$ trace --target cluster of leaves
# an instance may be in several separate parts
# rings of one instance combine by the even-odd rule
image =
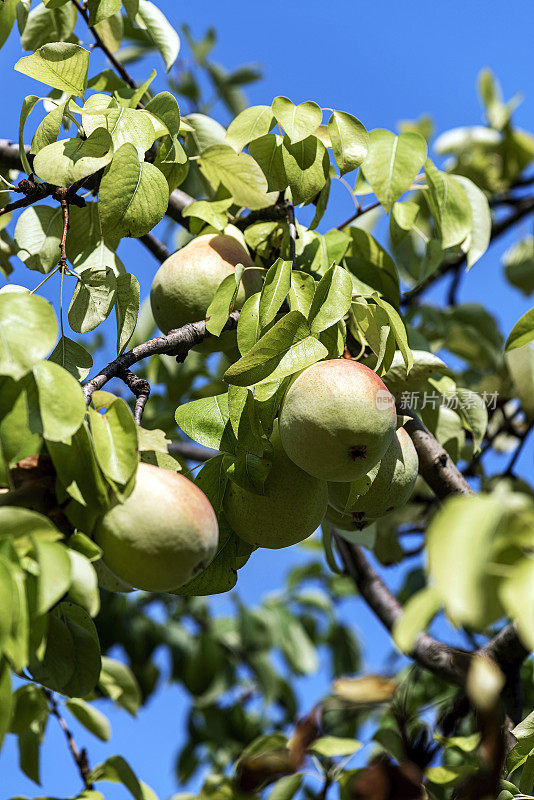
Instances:
[[[172,85],[194,108],[185,118],[169,90],[151,94],[154,70],[138,88],[109,68],[88,76],[95,59],[76,37],[76,3],[45,0],[32,9],[26,0],[6,0],[0,7],[0,45],[17,22],[23,48],[31,51],[14,68],[50,87],[47,97],[32,95],[23,100],[19,131],[23,168],[45,195],[49,185],[95,198],[70,208],[65,263],[58,261],[66,227],[62,209],[39,201],[21,213],[12,235],[0,229],[0,266],[7,277],[12,255],[47,279],[58,272],[76,279],[67,321],[75,334],[89,334],[116,310],[118,354],[149,337],[154,327],[148,313],[139,314],[139,279],[126,270],[116,252],[122,237],[144,237],[162,220],[177,186],[195,198],[182,212],[191,236],[218,231],[236,237],[251,253],[264,278],[262,289],[247,299],[240,313],[234,350],[214,358],[191,352],[183,364],[157,354],[138,373],[158,387],[144,417],[147,429],[136,425],[127,402],[106,392],[96,392],[87,411],[80,383],[92,370],[91,348],[59,332],[53,308],[41,297],[24,291],[0,293],[0,592],[3,610],[0,625],[0,736],[8,730],[18,735],[21,768],[39,781],[39,746],[55,702],[49,691],[64,694],[68,711],[100,738],[109,738],[107,722],[89,701],[105,695],[133,714],[159,683],[152,655],[163,644],[171,654],[171,679],[182,683],[192,697],[187,741],[178,760],[178,778],[185,781],[207,764],[215,770],[198,797],[239,797],[239,787],[261,791],[279,777],[268,796],[281,800],[309,791],[301,772],[304,751],[312,754],[327,785],[337,781],[342,800],[354,797],[355,770],[345,769],[371,719],[378,726],[372,740],[400,766],[407,760],[406,741],[393,706],[378,714],[346,687],[322,703],[320,731],[314,729],[297,759],[283,732],[264,735],[266,729],[288,730],[298,713],[293,679],[317,669],[318,648],[330,650],[333,677],[358,671],[360,654],[352,631],[336,618],[336,603],[348,590],[348,579],[337,573],[326,524],[324,538],[331,574],[316,560],[289,576],[287,591],[250,610],[237,601],[234,616],[214,617],[201,596],[230,590],[252,550],[233,533],[220,509],[228,480],[260,494],[270,470],[270,437],[285,388],[294,373],[321,360],[351,353],[379,373],[400,404],[412,397],[432,396],[420,414],[446,452],[495,494],[450,501],[438,515],[428,486],[421,479],[408,506],[362,532],[342,534],[351,542],[366,545],[384,565],[404,560],[401,535],[415,526],[428,532],[428,570],[413,569],[398,595],[408,606],[394,636],[405,651],[442,608],[453,623],[485,634],[504,615],[516,620],[524,643],[534,648],[528,604],[532,582],[532,491],[512,476],[502,480],[487,475],[482,462],[483,443],[517,445],[517,430],[507,430],[510,412],[532,420],[534,311],[522,316],[505,343],[492,316],[480,304],[435,306],[409,302],[440,274],[475,264],[489,246],[492,224],[489,200],[512,191],[534,158],[534,139],[512,124],[513,101],[504,104],[492,75],[483,72],[479,83],[489,125],[451,130],[435,141],[436,154],[449,156],[443,168],[428,157],[429,120],[403,124],[401,133],[367,129],[350,113],[324,110],[311,101],[296,105],[285,96],[244,110],[240,87],[257,76],[251,67],[229,73],[209,59],[215,36],[196,42],[184,31],[198,68],[204,71],[234,118],[227,130],[208,115],[194,72],[183,69]],[[221,523],[219,549],[212,564],[174,599],[104,595],[100,612],[101,552],[90,537],[96,518],[132,491],[139,459],[176,471],[181,466],[168,452],[167,435],[177,436],[174,420],[188,437],[222,452],[202,467],[195,480],[209,497]],[[154,3],[144,0],[90,0],[81,10],[102,46],[123,64],[158,49],[169,71],[178,56],[179,37]],[[442,800],[481,764],[474,719],[468,718],[455,738],[438,739],[442,765],[426,769],[428,795]],[[528,717],[515,731],[519,742],[510,755],[509,771],[522,770],[519,786],[505,785],[503,798],[532,790],[532,723]],[[115,755],[86,775],[86,786],[102,780],[119,781],[139,800],[155,797],[124,760]],[[505,254],[505,270],[510,283],[526,294],[532,292],[532,237],[526,237]],[[218,338],[233,307],[243,272],[236,270],[218,289],[207,312],[209,335]],[[337,229],[319,233],[333,180],[342,180],[356,203],[353,218]],[[410,719],[430,703],[450,704],[452,691],[427,675],[412,682],[405,712]],[[24,139],[28,116],[40,101],[46,111],[25,154]],[[371,233],[369,195],[386,224],[383,244]],[[309,226],[293,225],[289,208],[310,205],[315,214]],[[120,643],[130,667],[100,655]],[[482,392],[497,393],[499,400],[489,419]],[[11,694],[10,669],[29,681]],[[165,625],[153,622],[153,603],[165,611]],[[300,586],[311,578],[322,581],[322,591]],[[14,173],[2,172],[3,181],[13,190]],[[237,783],[227,776],[236,761]],[[401,281],[414,292],[402,297]],[[344,177],[358,169],[352,185]],[[88,789],[81,798],[99,798]]]

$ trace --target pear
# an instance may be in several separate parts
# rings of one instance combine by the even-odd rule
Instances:
[[[237,239],[229,235],[207,234],[198,237],[169,257],[157,271],[152,284],[150,296],[153,315],[158,326],[165,334],[188,323],[205,319],[208,308],[220,283],[229,275],[234,274],[237,263],[249,268],[254,266],[249,254]],[[236,299],[235,308],[241,308],[247,297],[261,287],[260,270],[256,269],[245,269]]]
[[[410,437],[404,428],[400,428],[395,434],[389,447],[379,463],[378,469],[374,475],[369,489],[347,508],[350,491],[350,483],[329,483],[329,520],[346,530],[361,529],[372,523],[375,519],[385,516],[405,505],[412,493],[418,473],[418,456]]]
[[[287,547],[303,540],[310,536],[320,524],[325,513],[327,501],[327,483],[309,475],[294,464],[287,456],[282,447],[276,425],[271,438],[273,449],[272,468],[265,482],[263,495],[258,495],[230,481],[227,487],[223,504],[224,513],[230,525],[239,537],[250,544],[271,549]]]
[[[169,591],[190,581],[198,572],[206,567],[215,555],[218,543],[218,523],[212,507],[205,495],[197,486],[180,474],[145,463],[139,463],[134,490],[123,503],[117,503],[100,518],[95,528],[94,538],[103,551],[103,562],[119,580],[144,591]]]
[[[307,368],[293,379],[283,399],[279,418],[280,436],[285,451],[293,462],[311,475],[324,480],[342,482],[355,480],[367,473],[384,454],[391,442],[396,429],[396,411],[393,397],[377,374],[361,363],[342,358],[319,362]]]

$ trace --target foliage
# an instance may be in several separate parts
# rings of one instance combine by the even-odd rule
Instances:
[[[513,125],[514,100],[505,103],[492,73],[481,72],[479,89],[488,124],[450,130],[431,145],[428,119],[403,124],[401,131],[369,130],[353,114],[279,96],[269,105],[247,106],[242,87],[260,77],[253,65],[229,72],[211,59],[216,34],[211,30],[199,41],[184,27],[190,62],[177,61],[181,38],[156,5],[148,0],[44,0],[38,4],[5,0],[0,6],[0,43],[18,28],[24,54],[13,67],[36,81],[36,92],[21,102],[19,134],[21,181],[0,147],[5,206],[0,212],[0,268],[8,283],[0,292],[0,736],[17,735],[22,772],[39,784],[39,754],[49,718],[70,714],[103,742],[111,737],[109,722],[93,701],[105,698],[134,715],[163,682],[153,654],[163,647],[171,660],[170,678],[190,695],[186,738],[175,767],[181,785],[209,770],[198,798],[239,798],[252,793],[278,800],[325,795],[337,783],[340,799],[375,797],[379,782],[395,797],[517,797],[534,792],[532,662],[522,664],[526,703],[519,702],[519,667],[534,645],[532,613],[534,503],[532,488],[513,471],[534,422],[534,310],[527,311],[504,338],[485,305],[458,303],[456,291],[465,269],[475,268],[494,239],[534,211],[530,190],[534,137]],[[295,374],[321,360],[357,358],[381,377],[396,400],[400,424],[408,426],[408,406],[422,417],[434,457],[430,471],[420,450],[420,475],[408,504],[362,530],[336,531],[325,517],[322,544],[314,538],[301,545],[308,558],[286,576],[284,588],[252,609],[231,593],[232,613],[218,614],[208,596],[231,591],[249,558],[261,560],[262,551],[240,540],[224,516],[223,497],[229,481],[256,495],[264,494],[272,464],[271,437],[286,389]],[[98,518],[133,492],[139,460],[192,477],[211,502],[219,521],[219,547],[211,565],[172,594],[135,593],[107,569],[92,535]],[[247,248],[263,281],[238,309],[238,293],[248,276],[242,264],[220,283],[206,309],[206,318],[150,342],[155,326],[138,280],[116,254],[122,238],[135,237],[162,262],[169,251],[151,232],[166,215],[182,226],[179,243],[210,232],[231,236]],[[361,670],[359,642],[338,611],[355,586],[415,663],[391,676],[350,677]],[[97,766],[68,741],[84,786],[79,800],[99,800],[102,781],[121,783],[137,800],[156,797],[121,756],[113,755]],[[405,575],[396,599],[405,607],[392,622],[366,589],[362,545],[383,568],[425,554]],[[450,670],[428,661],[422,636],[439,614],[464,633],[474,657],[456,653]],[[532,236],[517,241],[504,256],[504,275],[526,296],[534,289]],[[296,682],[326,659],[333,691],[313,708],[300,708]],[[349,189],[355,213],[336,229],[318,232],[336,179]],[[154,71],[137,87],[125,66],[157,51],[169,73],[168,89],[153,90]],[[83,385],[102,352],[114,308],[116,360]],[[425,291],[444,275],[452,278],[447,304],[427,302]],[[226,129],[216,120],[204,94],[207,84],[232,118]],[[503,744],[501,690],[514,723],[515,745]],[[348,763],[368,739],[379,758],[355,769]],[[121,379],[136,397],[131,403],[103,388],[111,377]],[[512,452],[508,465],[496,474],[488,470],[486,453]],[[37,292],[48,279],[56,283],[59,312]],[[501,629],[516,637],[506,659],[496,656]],[[9,282],[16,257],[30,273],[17,266],[33,290]],[[368,489],[372,474],[351,486],[347,506]],[[314,212],[309,227],[294,217],[300,205]],[[309,782],[309,762],[323,783],[319,795]],[[404,546],[408,534],[420,537],[415,553]],[[41,113],[31,139],[29,117],[35,108]],[[99,49],[114,68],[97,69]],[[381,219],[375,230],[367,223],[374,208]],[[87,49],[88,24],[97,46]],[[119,646],[123,661],[108,656]]]

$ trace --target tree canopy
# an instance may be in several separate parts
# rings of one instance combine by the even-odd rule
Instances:
[[[102,800],[108,782],[119,783],[136,800],[157,800],[158,794],[114,748],[102,764],[91,760],[90,736],[80,745],[68,729],[71,716],[101,741],[111,738],[102,698],[134,715],[163,683],[155,652],[168,654],[171,680],[189,697],[186,731],[176,762],[178,800],[326,799],[330,792],[343,800],[531,797],[534,793],[534,682],[530,654],[534,647],[534,492],[516,466],[534,423],[534,308],[503,332],[483,302],[459,303],[458,288],[469,270],[483,268],[485,253],[505,232],[518,231],[502,265],[508,284],[528,296],[534,291],[534,239],[516,227],[534,213],[534,136],[513,123],[518,98],[506,101],[489,69],[478,76],[486,123],[435,133],[429,117],[371,131],[352,112],[276,96],[270,104],[249,107],[243,89],[260,75],[248,64],[229,72],[213,60],[214,30],[197,41],[185,25],[179,34],[154,2],[140,0],[1,0],[0,46],[17,34],[25,54],[12,67],[35,81],[35,94],[21,99],[18,143],[0,139],[0,269],[6,281],[0,290],[0,737],[17,736],[21,772],[40,784],[40,750],[51,716],[65,732],[65,758],[73,758],[80,776],[71,798]],[[299,546],[307,558],[284,576],[280,592],[249,608],[234,590],[249,560],[281,546]],[[338,615],[341,601],[356,592],[391,635],[392,666],[378,676],[363,673],[357,631]],[[322,663],[330,674],[332,691],[314,706],[299,699],[295,681]],[[150,290],[116,252],[125,237],[139,240],[139,255],[161,266]],[[355,211],[329,231],[322,221],[336,180],[349,192]],[[128,65],[148,56],[167,73],[167,89],[159,86],[154,68],[138,86]],[[232,613],[219,614],[211,597],[230,593]],[[213,97],[232,117],[227,129],[213,115]],[[386,567],[402,565],[402,584],[393,591]],[[50,304],[39,291],[50,280],[58,300]],[[504,468],[495,469],[494,453],[510,453]],[[454,628],[455,646],[434,634]],[[443,289],[440,303],[427,300],[435,285]],[[177,67],[181,38],[190,58]],[[199,795],[183,791],[204,776]],[[362,437],[347,450],[347,429]],[[25,285],[11,282],[14,265]]]

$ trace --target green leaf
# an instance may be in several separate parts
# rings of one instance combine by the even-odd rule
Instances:
[[[126,273],[117,276],[116,283],[115,305],[117,325],[117,355],[120,355],[126,348],[134,332],[137,322],[139,312],[140,298],[140,287],[137,278],[132,273]]]
[[[55,185],[67,187],[107,166],[113,158],[113,143],[110,135],[107,130],[100,128],[92,132],[86,140],[79,138],[68,139],[55,142],[41,149],[35,157],[33,166],[36,174],[46,181]]]
[[[233,309],[244,269],[242,265],[237,265],[236,270],[234,274],[227,275],[219,285],[211,302],[206,312],[206,328],[208,332],[218,337],[227,321],[229,315]]]
[[[61,689],[62,693],[72,696],[84,697],[94,689],[98,681],[101,665],[100,650],[98,636],[95,626],[87,612],[79,606],[64,601],[58,607],[57,612],[59,617],[67,628],[73,643],[74,670],[71,678]]]
[[[427,586],[410,598],[403,610],[403,614],[395,623],[392,635],[396,645],[404,653],[410,653],[413,649],[420,634],[425,632],[441,607],[441,601],[439,593],[432,586]]]
[[[212,201],[202,200],[193,202],[182,211],[182,217],[191,217],[199,219],[218,230],[222,232],[228,223],[228,217],[227,210],[232,204],[232,199],[223,199],[225,200]]]
[[[71,435],[77,431],[85,418],[85,402],[80,384],[65,369],[51,361],[40,361],[33,368],[33,373],[36,384],[42,428],[42,434],[46,440],[69,442]]]
[[[18,0],[7,0],[0,5],[0,49],[7,40],[11,32],[16,16],[16,12]]]
[[[167,183],[163,175],[157,167],[147,162],[140,162],[135,147],[131,144],[126,143],[117,150],[110,165],[101,180],[98,205],[103,234],[112,234],[119,237],[126,236],[139,237],[149,232],[163,217],[167,209],[169,194]]]
[[[98,129],[103,128],[110,134],[116,153],[125,143],[135,147],[140,161],[144,160],[145,151],[152,146],[156,135],[150,115],[146,112],[122,106],[118,106],[108,95],[96,94],[90,97],[85,104],[82,113],[82,120],[84,131],[88,136]]]
[[[59,365],[69,372],[77,381],[81,381],[87,377],[93,365],[93,360],[91,354],[81,345],[68,337],[62,336],[53,351],[49,356],[49,360]]]
[[[505,350],[508,351],[515,349],[520,348],[534,340],[534,307],[523,315],[514,326],[508,337],[505,346]]]
[[[399,349],[403,357],[408,375],[413,365],[413,355],[408,343],[407,332],[403,321],[396,309],[380,297],[376,296],[376,303],[383,308],[386,312]]]
[[[351,242],[350,255],[345,258],[344,263],[356,279],[354,283],[354,292],[372,296],[374,289],[382,295],[394,305],[398,307],[400,300],[399,279],[396,267],[391,257],[372,235],[364,230],[352,226],[350,230]]]
[[[369,133],[369,149],[362,168],[365,177],[385,211],[389,213],[395,202],[411,185],[426,159],[427,147],[425,140],[417,133],[403,133],[397,136],[390,131],[382,129],[375,129]]]
[[[531,420],[534,419],[534,347],[530,342],[526,345],[511,348],[505,354],[505,360],[508,371],[512,379],[513,386],[515,390],[515,395],[519,400],[526,417]]]
[[[139,5],[137,21],[141,20],[146,31],[156,47],[160,52],[165,63],[168,72],[176,60],[180,47],[180,40],[176,32],[160,9],[153,3],[148,0],[139,0]]]
[[[288,296],[289,307],[291,311],[298,311],[308,318],[315,291],[315,282],[312,276],[302,271],[294,270],[291,273],[291,284]]]
[[[458,412],[465,426],[472,434],[474,453],[478,452],[485,435],[488,423],[488,413],[486,404],[481,396],[476,392],[463,388],[458,387],[456,393],[459,401],[458,406]]]
[[[35,554],[39,569],[37,601],[37,613],[41,614],[47,611],[60,600],[63,595],[68,591],[71,581],[71,562],[66,547],[60,543],[35,541]]]
[[[301,675],[312,674],[318,667],[318,655],[314,645],[301,622],[283,605],[277,603],[271,608],[276,624],[277,642],[287,663],[294,672]]]
[[[534,292],[534,236],[530,235],[515,244],[504,253],[503,260],[507,278],[511,284],[519,288],[522,293],[528,296]]]
[[[108,741],[111,737],[111,729],[109,721],[105,715],[92,705],[79,698],[72,698],[65,703],[66,707],[81,724],[98,738],[103,741]]]
[[[261,293],[257,292],[246,300],[240,312],[237,329],[237,340],[239,351],[243,355],[249,351],[258,340],[261,334],[261,327],[259,321],[259,304]]]
[[[342,175],[360,166],[367,156],[369,141],[369,136],[363,124],[356,117],[344,112],[334,111],[328,122],[328,131],[332,145],[335,160]]]
[[[34,295],[17,293],[0,295],[0,374],[18,379],[31,370],[33,366],[46,356],[53,346],[57,337],[57,324],[53,308],[44,298]]]
[[[17,60],[14,69],[52,87],[79,97],[83,96],[87,83],[87,77],[89,62],[89,52],[78,45],[64,42],[57,42],[50,44],[46,44],[32,54]]]
[[[472,225],[470,233],[462,246],[463,250],[467,253],[467,271],[482,257],[488,248],[491,238],[492,219],[487,197],[473,182],[466,177],[458,175],[452,178],[460,183],[464,190],[471,209]]]
[[[239,154],[244,146],[250,142],[268,134],[275,124],[275,120],[273,116],[271,107],[263,105],[249,107],[241,112],[232,122],[227,130],[225,138],[225,142],[236,150]]]
[[[123,663],[102,655],[102,667],[98,685],[102,692],[112,699],[116,704],[125,709],[129,713],[134,716],[141,704],[141,693],[134,675],[130,669]]]
[[[329,170],[330,164],[327,151],[323,144],[315,136],[311,136],[292,144],[286,135],[282,147],[282,159],[284,168],[291,191],[293,203],[296,205],[309,202],[320,192],[329,176]]]
[[[317,284],[308,317],[312,334],[317,334],[325,330],[343,318],[350,308],[352,296],[352,281],[349,271],[334,264],[325,274]]]
[[[534,562],[529,559],[522,559],[513,569],[510,574],[503,582],[500,588],[500,595],[508,616],[515,621],[521,638],[525,645],[530,649],[534,640],[532,629],[530,612],[533,603],[534,571]]]
[[[100,598],[97,575],[91,561],[83,554],[72,549],[68,549],[68,554],[71,565],[71,582],[68,594],[68,598],[83,608],[92,616],[96,616],[100,608]],[[68,544],[71,545],[70,539]],[[84,534],[76,534],[79,536]]]
[[[454,177],[438,170],[428,158],[425,164],[425,172],[428,188],[425,194],[443,249],[461,244],[471,232],[473,221],[471,206],[464,188]]]
[[[116,285],[116,279],[111,269],[101,269],[95,270],[87,269],[80,273],[80,279],[76,285],[69,308],[68,317],[71,328],[80,333],[87,333],[96,327],[108,317],[115,301]]]
[[[286,97],[280,95],[273,100],[272,107],[272,112],[277,121],[282,127],[292,143],[295,144],[311,136],[321,123],[322,119],[322,110],[314,101],[308,101],[296,106]]]
[[[192,401],[178,407],[175,416],[176,421],[180,428],[191,438],[200,444],[215,449],[233,449],[234,438],[229,420],[228,403],[228,394],[221,394]]]
[[[122,5],[122,0],[88,0],[89,20],[88,25],[93,26],[99,23],[113,15],[121,11]]]
[[[63,229],[61,208],[57,206],[36,205],[28,208],[21,214],[17,222],[14,236],[16,245],[19,249],[17,255],[29,269],[36,270],[45,274],[51,271],[58,262],[60,254],[59,247]]]
[[[30,152],[35,155],[43,148],[53,143],[58,139],[65,114],[72,97],[68,96],[63,102],[58,103],[54,109],[48,113],[39,125],[33,137]]]
[[[285,776],[274,783],[271,793],[268,796],[268,800],[291,800],[299,789],[303,780],[303,776],[297,773],[297,774]]]
[[[96,411],[89,409],[91,429],[96,458],[102,471],[107,478],[123,486],[127,484],[135,473],[138,464],[137,449],[137,429],[131,412],[126,402],[119,397],[110,405],[105,414],[101,414]]]
[[[267,181],[262,171],[254,159],[245,153],[237,154],[231,146],[219,144],[208,147],[203,151],[199,163],[201,171],[215,190],[221,184],[230,192],[236,204],[251,209],[258,209],[267,207],[275,202],[276,193],[267,191]]]
[[[322,756],[328,758],[353,755],[360,750],[363,746],[361,742],[351,739],[334,736],[323,736],[316,740],[311,744],[310,749]]]
[[[412,228],[419,213],[420,209],[419,204],[412,202],[397,202],[393,205],[390,217],[390,235],[393,243],[398,244],[407,234]]]
[[[434,373],[448,373],[448,368],[442,360],[430,352],[418,350],[412,350],[413,364],[409,374],[401,352],[395,352],[392,364],[382,379],[392,394],[401,395],[403,391],[413,392],[423,387]]]
[[[41,98],[34,95],[30,95],[24,98],[22,105],[19,123],[19,149],[20,157],[23,169],[28,175],[32,174],[32,169],[29,163],[24,144],[24,129],[27,118],[37,103]],[[2,8],[0,7],[0,13]]]
[[[70,224],[68,236],[68,247],[69,257],[78,274],[87,269],[101,270],[109,267],[116,276],[125,273],[125,268],[116,252],[118,241],[113,235],[104,238],[98,212],[98,206],[97,202],[90,202],[84,208],[70,207]]]
[[[267,134],[250,142],[249,147],[250,154],[260,167],[267,181],[267,188],[269,192],[278,191],[284,191],[288,185],[288,181],[284,166],[282,154],[282,137],[275,134]]]
[[[0,746],[9,728],[12,708],[12,697],[10,671],[8,664],[3,658],[0,664]],[[1,16],[0,18],[0,26],[1,24]]]
[[[228,368],[224,375],[224,381],[239,386],[248,386],[269,378],[274,381],[292,374],[324,358],[328,351],[311,333],[307,321],[299,311],[291,311],[275,324],[252,348],[248,353]]]
[[[287,296],[290,289],[292,262],[278,258],[274,264],[267,271],[259,302],[259,321],[261,328],[266,327],[275,317]]]
[[[175,97],[169,91],[163,91],[154,96],[145,106],[145,110],[151,114],[164,125],[171,137],[177,137],[180,130],[180,111]]]
[[[135,774],[125,759],[120,756],[112,756],[104,762],[98,765],[91,770],[87,777],[88,781],[94,783],[101,781],[108,781],[114,783],[120,783],[127,789],[135,800],[150,800],[145,791],[144,786],[137,778]]]
[[[50,43],[66,41],[72,36],[77,20],[77,10],[71,3],[55,8],[48,8],[44,5],[39,5],[29,13],[21,38],[22,49],[35,51],[42,46]]]

